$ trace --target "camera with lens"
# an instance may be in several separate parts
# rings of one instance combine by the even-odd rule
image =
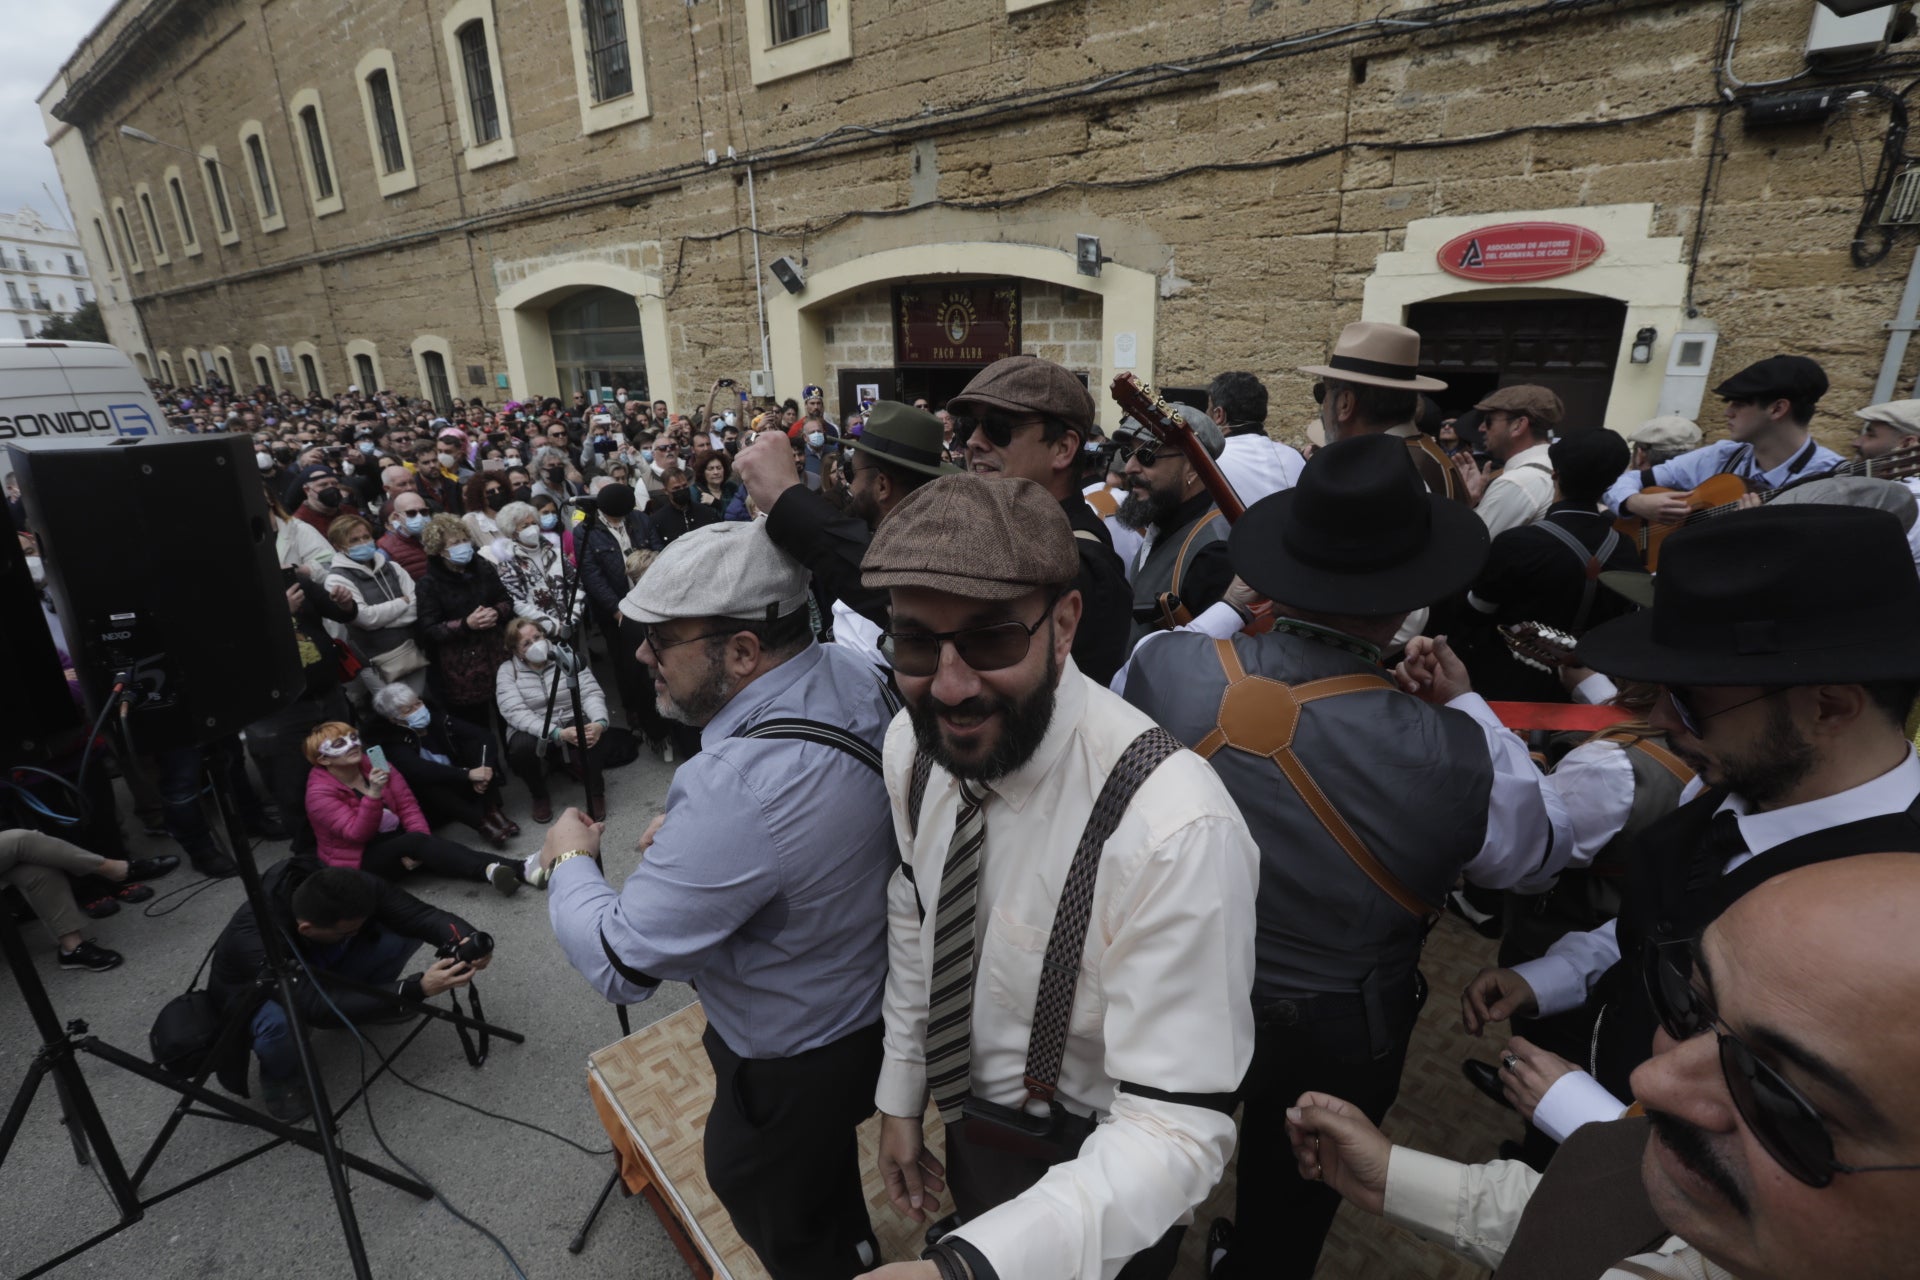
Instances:
[[[491,934],[477,930],[472,934],[440,944],[435,953],[436,959],[452,958],[462,963],[470,964],[491,954],[494,949],[494,940]]]

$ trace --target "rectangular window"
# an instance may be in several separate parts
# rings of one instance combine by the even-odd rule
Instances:
[[[375,70],[368,78],[367,83],[374,114],[383,171],[387,174],[398,173],[406,167],[405,156],[400,137],[390,81],[386,69]]]
[[[825,31],[828,27],[827,0],[769,0],[772,12],[773,44],[779,44]]]
[[[272,385],[271,369],[266,358],[262,356],[255,356],[255,362],[258,381],[257,385],[264,388]]]
[[[118,219],[125,244],[128,260],[136,269],[140,263],[140,257],[137,248],[137,244],[131,232],[130,224],[123,207],[116,207],[115,212]]]
[[[299,113],[312,167],[317,200],[326,200],[334,195],[333,184],[322,134],[317,108],[308,106]]]
[[[111,274],[115,271],[109,238],[104,226],[99,219],[95,217],[93,225],[99,245],[108,273]]]
[[[221,234],[230,234],[234,230],[218,162],[211,158],[205,158],[203,162],[209,187],[213,195],[216,216]]]
[[[232,368],[227,357],[221,356],[218,360],[222,381],[229,388],[234,388],[234,381]]]
[[[462,27],[457,34],[463,65],[476,146],[498,140],[501,134],[484,23],[476,20]]]
[[[21,318],[18,322],[22,337],[30,339],[34,337],[35,333],[31,322],[27,319]]]
[[[138,196],[145,222],[151,238],[156,258],[164,256],[167,252],[154,209],[149,195],[143,191]]]
[[[196,243],[197,239],[180,180],[172,177],[168,184],[172,195],[183,237],[188,244]],[[69,268],[72,272],[72,259],[69,257]]]
[[[364,394],[371,395],[377,390],[377,381],[373,361],[369,355],[362,353],[354,357],[356,373],[358,384]]]
[[[322,394],[320,380],[316,362],[310,354],[302,353],[299,358],[308,395],[317,395]]]
[[[446,364],[441,354],[436,351],[422,352],[422,362],[426,373],[429,396],[442,414],[451,413],[452,402]]]
[[[259,189],[265,217],[270,219],[277,213],[276,198],[262,140],[258,133],[247,137],[247,147]]]
[[[84,308],[89,302],[87,291],[84,286],[76,286],[76,295],[77,305]]]
[[[81,269],[75,257],[68,253],[65,257],[68,273],[76,276],[81,274]]]
[[[632,93],[633,87],[623,0],[581,0],[583,28],[588,48],[588,64],[594,101],[601,102]]]
[[[22,296],[16,282],[9,280],[6,285],[9,300],[16,309],[24,305]]]

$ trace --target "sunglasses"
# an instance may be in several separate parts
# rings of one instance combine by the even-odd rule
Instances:
[[[1830,1185],[1835,1174],[1920,1170],[1920,1165],[1855,1166],[1833,1159],[1833,1141],[1824,1119],[1809,1101],[1775,1069],[1759,1059],[1752,1049],[1720,1018],[1708,998],[1691,983],[1691,943],[1651,944],[1655,955],[1645,968],[1647,992],[1663,1029],[1676,1041],[1684,1041],[1711,1030],[1716,1034],[1722,1071],[1733,1103],[1763,1149],[1795,1179],[1817,1189]]]
[[[923,678],[937,673],[944,644],[951,643],[959,659],[975,672],[997,671],[1018,664],[1028,655],[1033,634],[1045,623],[1063,592],[1057,591],[1050,596],[1039,618],[1031,626],[1014,620],[949,632],[887,631],[881,636],[881,649],[897,674]]]
[[[1787,685],[1768,689],[1757,695],[1712,712],[1700,713],[1695,711],[1678,688],[1669,685],[1666,689],[1667,696],[1683,728],[1689,736],[1697,738],[1702,737],[1702,725],[1705,721],[1774,696],[1785,691]]]
[[[1156,441],[1145,444],[1130,447],[1122,445],[1115,449],[1114,467],[1124,467],[1130,459],[1137,461],[1142,468],[1151,467],[1161,458],[1175,452],[1160,442]]]

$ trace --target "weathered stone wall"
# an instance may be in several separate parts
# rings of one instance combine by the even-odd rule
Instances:
[[[147,269],[129,282],[156,348],[317,344],[331,385],[347,383],[346,341],[376,342],[390,382],[414,390],[409,345],[422,333],[448,339],[457,381],[470,363],[506,371],[494,296],[525,263],[561,255],[653,245],[681,402],[760,364],[746,172],[727,152],[753,157],[761,257],[826,267],[894,246],[997,239],[1071,251],[1075,233],[1099,234],[1112,261],[1161,277],[1154,356],[1160,381],[1191,385],[1228,366],[1268,375],[1278,423],[1305,413],[1307,379],[1292,368],[1319,359],[1342,324],[1356,317],[1378,254],[1399,248],[1408,222],[1430,216],[1651,202],[1654,235],[1682,237],[1693,262],[1693,306],[1722,332],[1713,378],[1780,349],[1815,355],[1834,380],[1818,428],[1834,442],[1870,392],[1915,240],[1904,234],[1883,262],[1861,269],[1848,256],[1890,111],[1879,97],[1852,100],[1826,123],[1747,131],[1714,72],[1728,10],[1719,0],[1621,1],[1545,18],[1499,3],[1444,19],[1407,4],[1395,15],[1434,26],[1358,33],[1324,47],[1102,89],[1088,80],[1160,62],[1192,63],[1374,16],[1378,6],[1339,2],[1067,0],[1008,16],[1001,0],[851,0],[853,60],[754,88],[741,0],[640,0],[651,118],[582,137],[565,16],[558,0],[493,0],[517,159],[467,170],[439,24],[447,0],[393,6],[353,0],[221,0],[111,91],[87,98],[79,120],[109,201],[186,157],[116,136],[124,121],[191,148],[218,143],[242,237],[235,247],[215,245],[201,184],[186,184],[206,252]],[[352,68],[373,47],[393,50],[419,188],[382,199]],[[1746,0],[1734,70],[1753,82],[1796,72],[1811,9],[1806,0]],[[1098,311],[1030,281],[1028,348],[1102,376]],[[313,217],[284,103],[311,85],[324,103],[344,210]],[[265,122],[287,229],[261,233],[237,134],[249,117]],[[815,382],[889,347],[883,320],[861,314],[858,339],[836,336]],[[871,308],[865,293],[838,302],[836,314]]]

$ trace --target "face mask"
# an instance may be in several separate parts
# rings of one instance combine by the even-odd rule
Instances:
[[[556,514],[551,512],[540,513],[539,520],[539,526],[544,531],[550,531],[556,528],[558,523],[558,518]]]
[[[447,548],[446,557],[452,564],[464,566],[473,560],[476,548],[470,543],[460,543]]]
[[[423,513],[408,516],[403,518],[403,526],[406,533],[417,538],[428,522],[428,516]]]
[[[416,732],[424,731],[430,725],[432,712],[423,705],[414,710],[407,718],[407,727]]]
[[[813,431],[808,434],[807,439],[809,446],[817,450],[823,447],[825,442],[825,436],[823,432],[819,431]]]
[[[670,501],[676,505],[683,506],[687,504],[689,497],[689,490],[685,488],[673,491],[669,495]]]
[[[364,454],[370,455],[376,452],[376,446],[374,442],[370,440],[359,441],[358,448]]]
[[[512,497],[515,501],[531,503],[533,498],[531,486],[523,485],[512,489]]]
[[[519,455],[513,454],[508,454],[505,460],[510,468],[518,467],[522,464],[522,460]]]
[[[344,498],[340,490],[336,488],[328,488],[321,491],[317,496],[317,500],[322,507],[329,509],[339,508]]]
[[[562,485],[565,481],[565,466],[556,466],[548,469],[545,473],[547,483],[551,486]]]
[[[442,468],[451,470],[454,466],[456,457],[452,454],[443,452],[436,455],[438,462]]]
[[[372,542],[352,546],[346,549],[346,554],[354,561],[365,564],[371,563],[376,559],[377,549]]]
[[[649,463],[653,462],[654,452],[652,449],[642,449],[640,452],[642,460]]]
[[[528,663],[535,666],[545,665],[551,652],[547,640],[541,639],[534,642],[528,646],[524,656]]]
[[[263,472],[271,470],[274,464],[273,456],[266,452],[256,452],[256,463],[259,470]]]
[[[487,491],[484,499],[486,507],[490,510],[496,511],[508,501],[500,491]]]
[[[623,404],[628,400],[627,394],[621,393],[616,395],[616,400]]]
[[[540,529],[537,525],[526,525],[521,528],[516,535],[518,541],[523,545],[530,548],[536,548],[540,546],[542,541]]]

